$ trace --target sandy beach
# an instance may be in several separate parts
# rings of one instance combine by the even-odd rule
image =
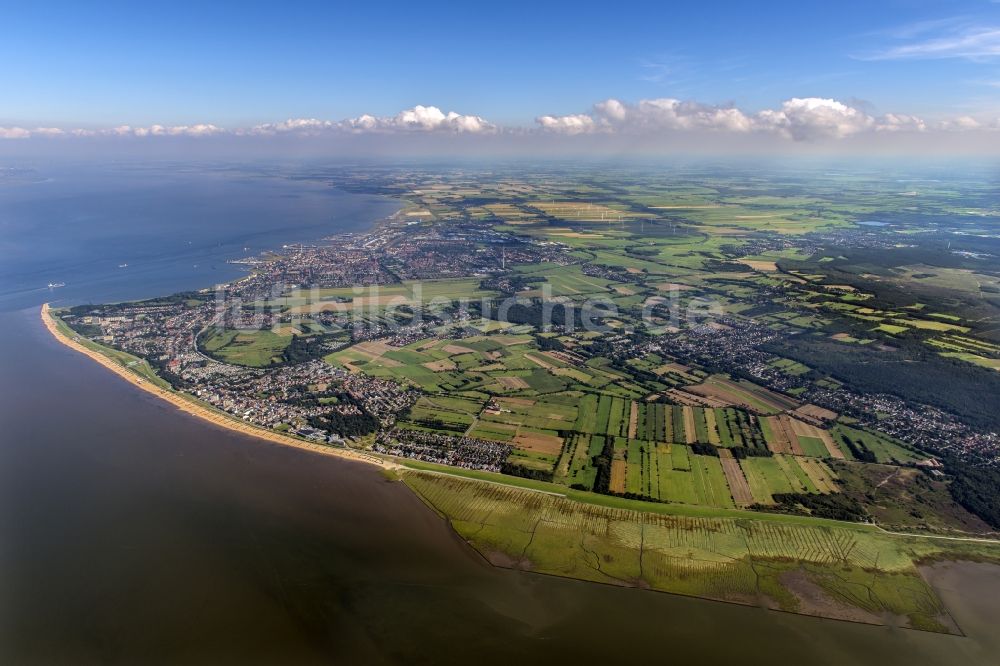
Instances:
[[[340,457],[386,468],[396,468],[396,464],[373,455],[347,449],[336,448],[320,444],[303,441],[238,420],[199,403],[196,399],[156,386],[105,355],[91,349],[68,337],[59,330],[50,311],[49,303],[44,303],[41,308],[41,318],[45,326],[55,339],[64,345],[92,359],[140,389],[158,397],[184,412],[224,428],[274,443],[322,454]]]

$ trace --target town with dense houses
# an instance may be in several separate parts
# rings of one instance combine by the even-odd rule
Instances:
[[[353,173],[338,174],[338,187],[398,198],[403,207],[366,234],[348,234],[233,260],[247,268],[247,276],[212,288],[139,302],[76,306],[59,314],[78,335],[141,359],[171,386],[243,422],[306,440],[411,460],[551,482],[590,492],[651,500],[822,514],[826,496],[839,493],[870,464],[911,467],[943,485],[955,466],[1000,468],[1000,435],[988,408],[914,384],[908,366],[921,362],[935,371],[995,381],[1000,345],[976,334],[973,315],[953,313],[928,290],[919,302],[875,268],[854,269],[851,260],[871,265],[873,253],[930,256],[931,251],[899,240],[910,223],[866,227],[843,213],[831,184],[827,210],[798,211],[791,205],[729,199],[676,205],[670,186],[650,185],[654,195],[622,195],[622,185],[590,182],[591,194],[582,198],[575,183],[542,177],[517,181],[505,174]],[[837,515],[868,517],[863,498],[851,497]],[[776,217],[787,222],[780,231],[755,227],[751,220]]]

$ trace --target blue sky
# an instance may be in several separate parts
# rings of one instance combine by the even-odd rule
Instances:
[[[793,2],[519,3],[239,3],[207,5],[184,2],[102,3],[58,2],[0,4],[0,127],[95,127],[210,124],[223,128],[244,127],[291,118],[342,119],[368,114],[390,116],[418,104],[480,116],[501,127],[532,127],[539,116],[589,113],[595,103],[611,98],[629,103],[664,97],[713,106],[734,105],[750,115],[794,97],[835,99],[874,117],[890,112],[935,119],[970,115],[987,123],[1000,117],[1000,4],[986,0],[918,0]]]

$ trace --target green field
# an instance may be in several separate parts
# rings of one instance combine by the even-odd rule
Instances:
[[[422,340],[400,347],[381,346],[369,343],[360,343],[326,356],[327,363],[413,385],[429,393],[485,391],[500,395],[531,395],[561,391],[568,387],[572,382],[545,370],[531,358],[539,358],[539,350],[530,337],[500,334],[453,340],[447,338]],[[546,356],[546,361],[556,366],[558,362]],[[506,378],[516,378],[520,380],[505,384]]]
[[[481,289],[477,278],[451,278],[436,280],[411,280],[393,284],[362,287],[323,288],[314,290],[296,290],[268,303],[283,306],[300,313],[326,309],[347,312],[357,309],[366,312],[379,312],[388,307],[398,307],[402,305],[429,307],[447,304],[458,299],[479,299],[495,295],[496,292]]]
[[[280,335],[270,330],[246,331],[211,329],[200,342],[201,348],[210,355],[228,363],[253,367],[265,367],[282,361],[282,354],[291,342],[292,335]]]
[[[524,292],[524,296],[534,296],[549,292],[552,297],[565,296],[573,297],[607,292],[610,281],[585,275],[578,266],[543,267],[541,271],[537,265],[517,266],[518,271],[527,276],[544,276],[537,290]]]
[[[693,455],[688,447],[680,444],[660,444],[638,440],[628,440],[628,463],[626,481],[628,493],[657,500],[721,508],[733,508],[734,504],[718,459],[713,456]]]
[[[411,409],[407,420],[423,426],[463,433],[470,427],[482,408],[484,401],[433,395],[435,396],[422,396]],[[498,440],[504,437],[490,437]]]
[[[503,411],[499,413],[482,413],[481,418],[484,423],[492,422],[543,430],[569,430],[574,426],[577,419],[578,411],[575,405],[543,400],[512,399],[508,400],[499,397],[497,401]]]
[[[793,492],[793,487],[784,470],[774,458],[755,457],[741,460],[740,465],[749,484],[755,501],[761,504],[771,504],[775,502],[771,496],[775,493],[788,493]]]
[[[869,431],[851,427],[841,423],[834,426],[831,430],[831,434],[835,442],[841,443],[841,438],[846,436],[863,443],[865,447],[872,451],[879,463],[892,462],[916,462],[926,458],[917,453],[900,445],[887,437],[878,435]]]

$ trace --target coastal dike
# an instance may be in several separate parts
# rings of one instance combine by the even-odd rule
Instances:
[[[44,303],[40,312],[43,324],[58,342],[90,358],[135,386],[171,404],[181,411],[223,428],[278,444],[325,455],[335,456],[390,469],[398,467],[395,463],[375,456],[347,449],[336,448],[297,439],[241,421],[198,402],[195,398],[156,386],[107,356],[80,343],[59,330],[49,304]]]

